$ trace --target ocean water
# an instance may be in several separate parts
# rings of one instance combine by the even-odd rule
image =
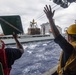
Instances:
[[[52,40],[48,41],[44,41],[38,42],[34,42],[22,44],[25,50],[21,58],[15,61],[13,65],[12,66],[11,75],[40,75],[48,70],[58,64],[59,56],[60,56],[61,48]]]

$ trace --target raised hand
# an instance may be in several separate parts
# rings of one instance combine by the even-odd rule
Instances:
[[[47,4],[44,8],[44,11],[48,19],[52,19],[54,15],[55,10],[52,12],[50,4],[48,7]]]
[[[13,38],[16,39],[17,39],[18,36],[17,35],[14,31],[13,34]]]
[[[53,18],[55,11],[54,9],[53,13],[50,5],[48,7],[47,4],[44,8],[44,11],[49,21],[50,26],[53,34],[55,38],[60,34],[60,33],[55,24]]]

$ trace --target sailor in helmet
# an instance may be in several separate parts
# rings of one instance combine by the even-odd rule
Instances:
[[[70,25],[66,31],[67,35],[67,40],[61,35],[56,26],[53,20],[53,18],[55,10],[52,12],[50,4],[48,7],[47,4],[44,8],[44,11],[49,21],[51,29],[52,29],[53,34],[55,38],[54,40],[58,45],[59,43],[59,45],[62,49],[62,53],[61,54],[59,63],[57,71],[58,72],[54,74],[57,75],[76,75],[76,24]]]

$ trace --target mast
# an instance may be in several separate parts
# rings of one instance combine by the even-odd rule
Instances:
[[[34,18],[31,23],[30,21],[30,28],[28,28],[28,34],[31,35],[40,34],[40,28],[37,27],[37,22],[35,22]]]
[[[33,28],[37,28],[37,22],[35,22],[34,18],[31,23],[30,21],[30,27]]]

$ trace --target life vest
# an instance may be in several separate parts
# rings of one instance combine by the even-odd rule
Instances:
[[[10,74],[9,69],[9,67],[8,69],[7,63],[5,51],[4,49],[5,45],[3,41],[1,39],[0,42],[0,63],[2,64],[3,72],[4,75],[10,75],[9,72]]]
[[[62,66],[63,58],[62,60],[63,56],[63,51],[60,58],[60,62],[59,63],[57,73],[58,71],[58,75],[76,75],[76,41],[71,43],[74,48],[74,50],[73,50],[71,55],[67,61],[64,67],[62,67]]]

